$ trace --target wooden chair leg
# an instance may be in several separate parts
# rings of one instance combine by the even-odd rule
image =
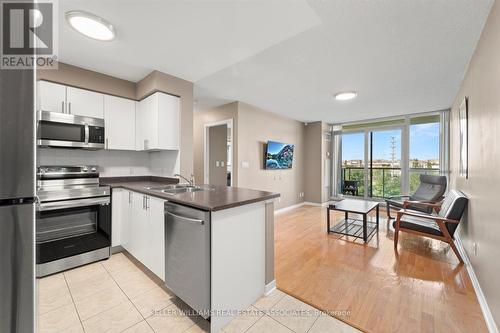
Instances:
[[[440,228],[440,229],[444,236],[446,240],[445,240],[450,246],[453,251],[457,257],[460,263],[462,264],[464,263],[462,258],[455,244],[453,239],[450,234],[444,223],[440,221],[436,221],[438,224]]]
[[[449,241],[450,246],[457,257],[459,261],[459,262],[463,264],[464,262],[455,244],[453,239],[450,239],[450,243]]]
[[[400,215],[398,212],[395,226],[394,241],[394,248],[397,249],[398,241],[399,231],[400,227],[400,223],[401,213]]]
[[[386,210],[388,219],[392,219],[390,212],[390,205],[391,204],[387,203]]]

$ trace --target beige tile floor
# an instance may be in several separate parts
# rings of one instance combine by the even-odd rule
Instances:
[[[199,317],[185,315],[185,311],[189,311],[189,307],[163,287],[136,265],[125,255],[120,253],[114,255],[108,260],[84,266],[37,280],[37,332],[42,333],[97,333],[112,332],[143,333],[208,332],[208,322]],[[287,333],[314,333],[333,332],[347,333],[359,331],[280,291],[276,290],[268,296],[264,296],[237,317],[223,329],[224,333]]]

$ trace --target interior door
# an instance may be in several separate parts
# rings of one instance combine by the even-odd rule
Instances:
[[[228,161],[227,152],[227,148],[228,128],[226,124],[222,125],[214,126],[208,128],[208,138],[209,142],[208,146],[209,160],[209,185],[216,185],[227,186],[227,159]]]

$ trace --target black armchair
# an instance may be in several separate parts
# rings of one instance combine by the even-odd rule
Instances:
[[[342,188],[342,193],[344,194],[348,194],[348,193],[354,196],[358,196],[358,187],[359,181],[353,180],[344,180]]]
[[[438,215],[423,213],[406,209],[415,203],[411,201],[405,201],[402,209],[398,211],[396,221],[392,222],[395,229],[394,242],[395,249],[397,249],[399,231],[403,231],[440,240],[448,243],[461,263],[464,263],[454,243],[454,235],[469,200],[461,191],[451,190],[444,200],[441,205],[431,204],[423,204],[433,208],[440,207]]]
[[[386,199],[387,209],[387,215],[389,219],[393,219],[390,213],[391,208],[398,210],[402,208],[404,201],[410,201],[414,202],[408,207],[414,210],[425,213],[431,213],[434,207],[422,204],[425,203],[436,203],[442,200],[446,190],[447,182],[446,176],[420,175],[420,184],[414,194],[410,196],[399,196]]]

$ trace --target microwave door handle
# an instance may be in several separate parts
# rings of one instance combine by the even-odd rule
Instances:
[[[89,125],[87,124],[83,125],[85,126],[85,144],[88,145],[89,141]]]

